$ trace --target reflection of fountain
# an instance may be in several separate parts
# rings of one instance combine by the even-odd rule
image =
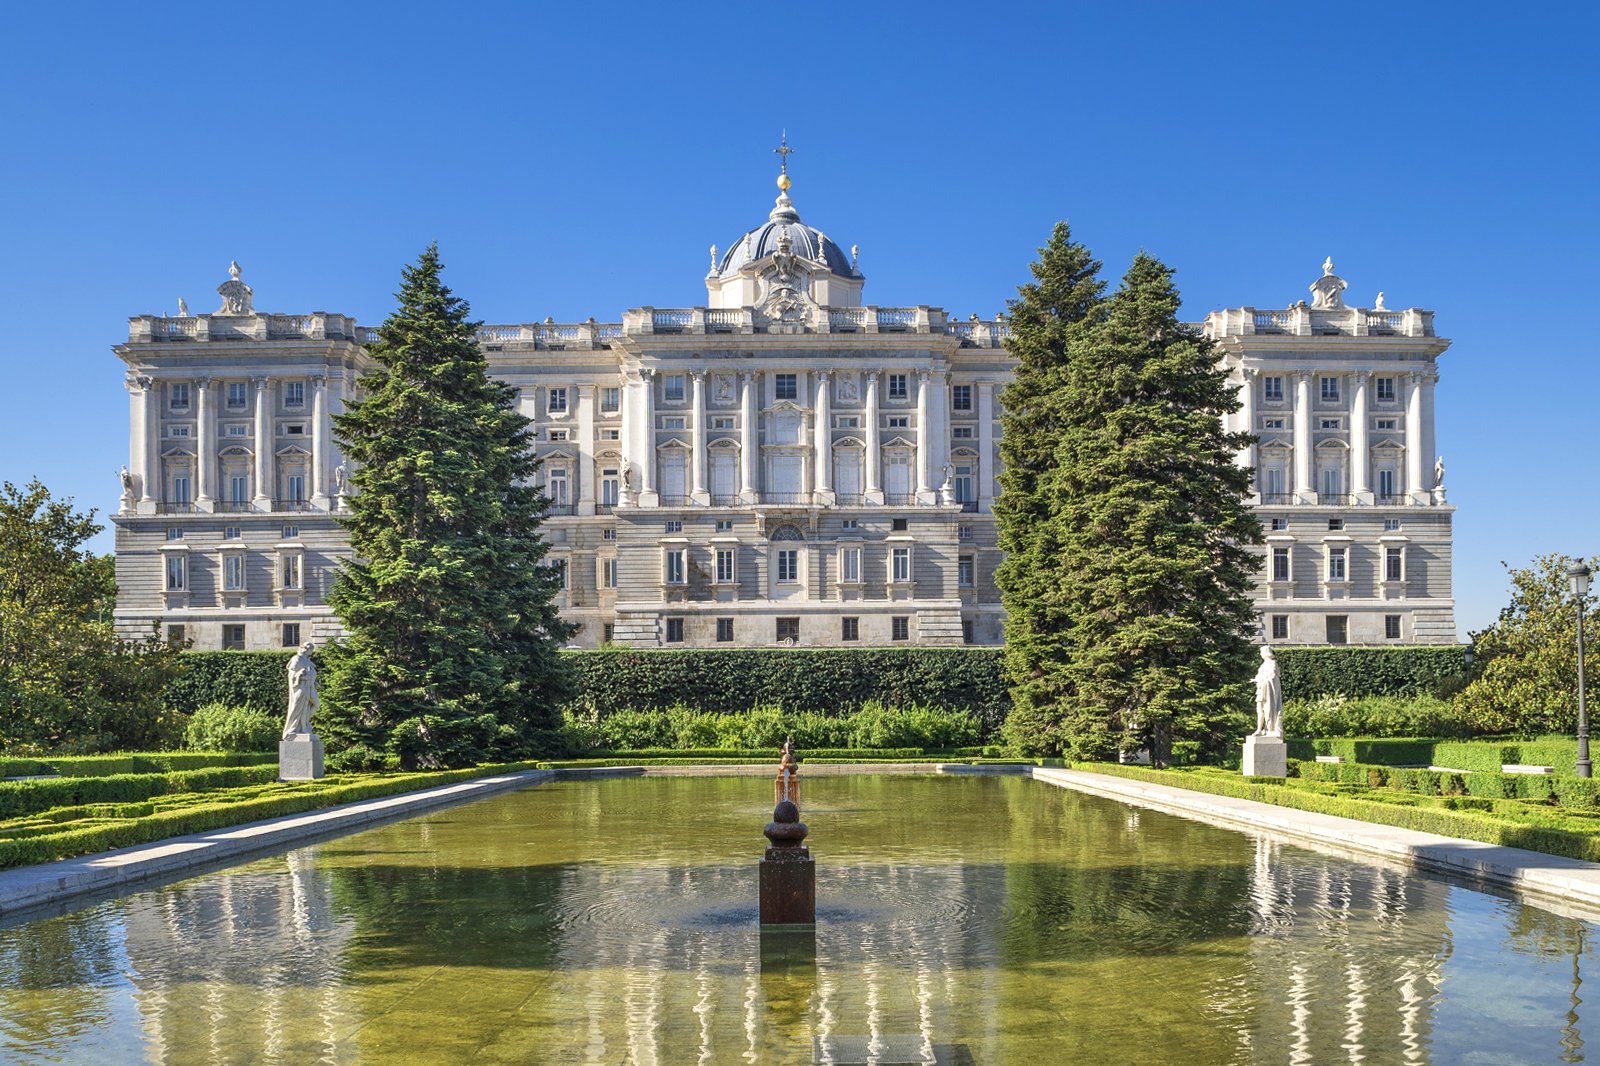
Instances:
[[[803,844],[809,830],[799,819],[798,797],[799,793],[798,768],[793,759],[793,744],[785,742],[778,775],[774,782],[775,802],[773,821],[766,826],[764,833],[770,843],[760,864],[759,880],[760,920],[761,925],[815,925],[815,867],[808,848]]]

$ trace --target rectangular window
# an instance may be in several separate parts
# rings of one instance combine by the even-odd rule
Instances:
[[[287,540],[293,540],[299,538],[299,527],[296,525],[286,525],[282,527],[282,539]]]
[[[174,410],[184,410],[188,408],[190,403],[190,386],[186,383],[174,383],[169,386],[169,407]]]
[[[285,407],[294,408],[304,407],[304,382],[286,382],[285,387]]]
[[[970,466],[955,467],[953,481],[953,491],[955,501],[961,503],[975,502],[973,475]]]
[[[281,569],[283,589],[299,589],[301,585],[301,558],[297,553],[283,556]]]
[[[236,650],[241,651],[245,649],[245,626],[241,624],[227,624],[222,627],[222,650]]]
[[[1396,401],[1395,379],[1391,377],[1377,377],[1375,381],[1377,401],[1381,403],[1389,403]]]
[[[566,429],[552,429],[547,431],[547,440],[554,442],[564,442],[569,440],[569,431]]]
[[[620,440],[620,430],[613,428],[607,428],[599,430],[599,439],[603,441],[616,441]]]
[[[952,385],[951,391],[952,410],[957,411],[972,411],[972,393],[970,385]]]
[[[1383,520],[1383,530],[1387,532],[1394,532],[1401,530],[1401,523],[1400,519],[1392,518],[1387,518]]]
[[[908,397],[908,376],[904,374],[888,374],[887,379],[887,399],[905,401]]]
[[[952,429],[953,439],[964,440],[974,439],[975,428],[970,426],[957,426]]]
[[[1344,519],[1340,518],[1330,518],[1328,521],[1328,531],[1341,531],[1345,528],[1344,523]]]
[[[605,413],[616,413],[620,411],[620,399],[621,391],[619,387],[600,387],[600,412]]]
[[[237,526],[227,526],[224,530],[224,538],[229,540],[240,539],[242,532],[241,527]]]
[[[715,577],[716,582],[720,584],[732,584],[735,580],[735,551],[730,548],[718,548],[716,552]]]
[[[1282,517],[1269,518],[1269,529],[1272,531],[1284,531],[1287,527],[1287,519]]]
[[[231,504],[242,505],[246,503],[249,497],[247,477],[240,475],[229,476],[229,494],[228,499]]]
[[[563,590],[569,590],[569,571],[567,559],[553,559],[549,565],[555,573],[557,580],[557,587]]]
[[[1282,402],[1284,398],[1283,381],[1282,376],[1264,376],[1263,381],[1263,393],[1265,402]]]
[[[1385,567],[1384,580],[1390,582],[1398,582],[1403,580],[1403,548],[1395,546],[1388,546],[1385,553]]]
[[[603,642],[608,643],[613,642],[615,628],[614,623],[604,623],[602,628]]]
[[[668,584],[685,584],[685,551],[681,549],[672,549],[664,552],[664,581]]]
[[[664,524],[665,533],[670,534],[678,534],[682,532],[683,524],[681,520],[667,520]]]
[[[892,581],[899,583],[909,582],[911,573],[910,547],[894,547],[892,551]]]
[[[602,470],[600,488],[600,505],[608,507],[614,507],[618,504],[620,481],[620,468],[607,468]]]
[[[796,400],[798,396],[798,388],[797,375],[793,373],[779,373],[774,376],[774,396],[776,400]]]
[[[171,624],[166,627],[166,638],[169,643],[181,644],[185,642],[186,638],[186,633],[185,626],[181,624]]]
[[[615,528],[607,528],[602,530],[601,539],[604,541],[616,541],[616,532]]]
[[[887,427],[891,429],[904,429],[909,428],[909,416],[891,416],[886,419]]]
[[[859,617],[842,617],[841,622],[841,640],[847,642],[859,641]]]
[[[1338,418],[1324,418],[1319,420],[1319,428],[1322,430],[1339,430],[1342,425],[1342,420]]]
[[[908,530],[908,519],[904,518],[893,518],[891,521],[891,530],[894,532],[904,532]]]
[[[604,558],[602,562],[602,588],[613,589],[617,587],[617,560],[613,558]]]
[[[1348,643],[1348,616],[1327,616],[1326,621],[1326,635],[1328,643],[1342,645]]]
[[[189,438],[191,435],[191,427],[187,425],[173,425],[168,427],[168,436],[172,438]]]
[[[891,639],[895,641],[905,641],[909,639],[909,616],[894,616],[891,620]]]
[[[244,589],[244,573],[243,556],[235,552],[230,552],[224,556],[224,589],[230,591],[240,591]]]
[[[1386,418],[1384,419],[1377,419],[1375,424],[1377,429],[1381,431],[1385,430],[1392,431],[1397,429],[1398,419]]]
[[[286,435],[304,435],[305,428],[303,424],[287,424],[283,426],[283,430]]]
[[[175,554],[168,557],[166,561],[166,590],[171,591],[183,591],[186,587],[186,576],[187,570],[186,559],[183,555]]]
[[[547,393],[547,411],[552,414],[565,414],[568,409],[568,395],[566,387],[550,387]]]
[[[1385,615],[1385,635],[1386,639],[1396,640],[1401,638],[1401,615]]]
[[[564,467],[553,467],[548,470],[546,489],[546,493],[554,507],[563,507],[568,504],[569,488],[568,469]]]
[[[841,530],[850,531],[858,530],[859,526],[859,521],[853,518],[841,519]]]
[[[1396,471],[1391,469],[1381,469],[1378,473],[1378,494],[1381,499],[1392,499],[1396,496],[1397,480]]]
[[[963,525],[958,527],[958,540],[969,540],[973,539],[973,527],[969,525]]]
[[[730,617],[718,617],[716,621],[716,641],[722,643],[728,643],[734,641],[734,619]]]
[[[838,416],[834,418],[834,424],[835,428],[846,429],[852,429],[859,428],[860,424],[860,416],[850,415],[848,416]]]
[[[841,551],[840,560],[840,581],[844,583],[859,583],[861,579],[861,548],[846,548]]]
[[[662,420],[662,428],[665,430],[682,430],[686,428],[686,423],[685,418],[681,416],[675,417],[664,417]]]
[[[168,527],[166,533],[166,539],[169,541],[175,541],[183,539],[184,531],[181,527]]]
[[[685,377],[681,374],[671,374],[665,376],[663,380],[663,397],[666,402],[683,402],[685,395]]]
[[[227,384],[226,407],[231,410],[243,410],[247,405],[248,399],[247,384],[243,382],[231,382]]]
[[[728,431],[735,429],[735,419],[731,416],[717,416],[710,419],[710,429],[715,430]]]
[[[1338,402],[1340,397],[1339,378],[1331,376],[1320,376],[1320,399],[1326,403]]]
[[[958,561],[958,587],[969,588],[974,587],[974,559],[969,556],[961,556]]]
[[[782,549],[777,552],[777,581],[782,582],[794,582],[798,580],[798,549]]]
[[[732,533],[734,526],[734,522],[730,519],[717,519],[715,522],[715,533]]]
[[[799,642],[799,617],[778,617],[776,621],[776,638],[780,643]]]
[[[1272,552],[1272,581],[1285,582],[1291,580],[1290,559],[1290,549],[1286,547],[1273,547]]]
[[[970,644],[974,643],[974,636],[975,628],[973,620],[969,619],[963,619],[962,624],[963,644]]]
[[[226,435],[230,437],[241,438],[250,436],[250,427],[243,423],[233,423],[226,426]]]
[[[190,480],[188,476],[174,476],[172,480],[172,498],[171,502],[179,504],[187,504],[191,501],[190,490]]]
[[[300,623],[282,623],[281,628],[281,646],[287,648],[299,647],[300,643]]]
[[[288,491],[287,499],[296,502],[305,502],[305,477],[297,474],[286,477]]]
[[[1329,548],[1328,555],[1327,568],[1328,572],[1327,579],[1331,582],[1337,582],[1346,580],[1346,561],[1347,549],[1341,546]]]
[[[1275,640],[1283,640],[1288,638],[1288,615],[1273,615],[1271,618],[1271,637]]]
[[[666,618],[665,643],[680,643],[684,641],[684,619],[680,617]]]

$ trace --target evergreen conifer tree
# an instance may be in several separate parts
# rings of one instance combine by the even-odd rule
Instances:
[[[1073,755],[1104,757],[1116,749],[1148,745],[1157,764],[1166,762],[1177,739],[1215,752],[1243,731],[1258,620],[1249,596],[1259,559],[1251,547],[1263,541],[1260,523],[1245,503],[1252,477],[1234,458],[1251,437],[1225,431],[1221,417],[1239,407],[1214,345],[1176,318],[1180,301],[1168,267],[1140,253],[1097,318],[1072,344],[1060,399],[1064,412],[1052,470],[1043,479],[1053,503],[1047,521],[1054,536],[1066,654],[1060,668],[1062,749]]]
[[[1007,554],[994,575],[1006,613],[1004,664],[1012,686],[1013,708],[1007,723],[1008,735],[1028,751],[1061,751],[1060,709],[1066,692],[1062,675],[1067,656],[1060,548],[1062,535],[1049,482],[1056,463],[1056,449],[1071,409],[1066,385],[1070,346],[1097,317],[1105,284],[1098,276],[1101,265],[1082,244],[1073,242],[1068,224],[1059,222],[1031,269],[1035,281],[1019,288],[1019,298],[1010,302],[1008,350],[1017,361],[1012,380],[1002,389],[1001,493],[994,501],[999,545]]]
[[[541,731],[555,725],[569,685],[557,652],[574,629],[560,619],[553,601],[561,579],[544,561],[547,548],[539,529],[548,501],[534,482],[538,467],[529,420],[514,409],[515,389],[490,378],[467,304],[443,285],[437,245],[404,271],[398,309],[379,328],[379,342],[368,349],[381,368],[363,379],[364,395],[335,419],[336,434],[354,469],[346,526],[354,555],[335,580],[329,601],[350,634],[343,644],[327,649],[324,732],[350,765],[391,761],[408,768],[453,766],[527,753],[539,746]]]

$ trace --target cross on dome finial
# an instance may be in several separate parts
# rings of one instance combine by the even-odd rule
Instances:
[[[787,145],[786,128],[782,133],[780,147],[773,151],[780,156],[780,174],[776,182],[781,192],[786,193],[790,187],[791,182],[787,174],[787,157],[796,151]]]

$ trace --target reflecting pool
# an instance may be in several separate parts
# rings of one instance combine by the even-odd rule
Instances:
[[[810,776],[804,811],[817,861],[819,916],[813,947],[763,940],[756,924],[756,871],[772,794],[764,778],[657,777],[559,782],[508,794],[0,930],[0,1060],[21,1062],[192,1063],[903,1063],[1499,1063],[1584,1061],[1594,925],[1412,872],[1355,862],[1017,777]]]

